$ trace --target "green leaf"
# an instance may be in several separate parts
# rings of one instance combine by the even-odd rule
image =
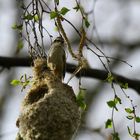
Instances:
[[[140,117],[136,117],[135,119],[137,123],[140,123]]]
[[[21,49],[23,48],[23,41],[20,39],[18,42],[18,48]]]
[[[135,132],[136,133],[132,133],[132,131],[129,127],[128,125],[127,127],[129,135],[135,138],[135,139],[139,139],[140,135],[140,134]]]
[[[53,19],[57,17],[58,15],[58,13],[54,11],[51,11],[50,14],[50,18]]]
[[[55,2],[58,6],[59,4],[59,0],[55,0]]]
[[[107,102],[107,105],[111,108],[115,108],[116,111],[118,111],[117,106],[116,108],[116,104],[117,104],[115,100],[111,100]]]
[[[39,20],[39,16],[37,14],[34,16],[34,20],[37,22]]]
[[[115,104],[119,103],[120,104],[121,104],[121,100],[117,95],[115,98]]]
[[[14,24],[12,27],[12,29],[16,30],[20,30],[21,31],[23,27],[23,25],[22,24],[16,25],[18,24]]]
[[[86,109],[85,96],[86,94],[84,89],[80,89],[80,90],[76,98],[76,100],[78,104],[81,108],[81,109],[85,110]]]
[[[133,113],[133,110],[129,108],[125,108],[125,111],[130,114]]]
[[[30,81],[28,80],[22,83],[22,85],[23,87],[21,88],[25,89],[30,83]]]
[[[113,75],[110,73],[108,73],[108,77],[105,79],[110,83],[112,83],[114,79]]]
[[[18,5],[20,9],[21,8],[23,10],[27,9],[26,8],[25,4],[23,2],[17,5],[17,7]]]
[[[60,10],[60,14],[64,15],[71,10],[67,9],[69,8],[64,7]]]
[[[119,84],[121,88],[128,89],[128,83],[121,83]]]
[[[82,110],[85,110],[87,106],[86,107],[86,103],[81,101],[77,101],[77,102],[79,106]]]
[[[21,50],[21,48],[22,50],[24,46],[23,45],[23,40],[20,38],[18,41],[17,47],[16,50],[16,54],[18,54]]]
[[[78,4],[77,6],[73,8],[74,10],[75,8],[76,12],[80,9],[80,6]]]
[[[32,20],[34,18],[33,15],[29,14],[27,15],[26,15],[22,18],[25,20]]]
[[[107,102],[108,106],[111,108],[115,107],[116,105],[115,101],[111,100]]]
[[[117,132],[112,134],[113,138],[113,140],[120,140],[119,135]]]
[[[91,25],[90,24],[87,18],[84,19],[85,23],[85,25],[87,28]]]
[[[134,117],[130,115],[125,117],[130,120],[134,119]]]
[[[130,136],[133,136],[132,131],[129,127],[130,126],[127,126],[128,132]]]
[[[137,140],[139,139],[140,135],[140,134],[135,132],[134,134],[133,132],[133,137]]]
[[[10,84],[14,86],[20,85],[21,83],[19,80],[15,79],[13,80],[12,80]]]
[[[105,128],[112,128],[112,120],[110,119],[108,119],[105,124]]]

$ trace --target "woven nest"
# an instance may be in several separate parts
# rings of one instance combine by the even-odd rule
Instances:
[[[65,84],[64,84],[51,73],[44,65],[46,65],[46,60],[42,59],[37,59],[34,63],[34,77],[35,81],[30,90],[26,95],[22,103],[21,108],[21,112],[17,121],[17,125],[19,128],[19,132],[18,132],[16,140],[71,140],[77,129],[79,125],[80,121],[80,113],[78,105],[77,105],[75,96],[73,91],[71,87]]]

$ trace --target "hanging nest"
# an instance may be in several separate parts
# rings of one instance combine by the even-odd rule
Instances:
[[[80,111],[78,105],[77,106],[75,95],[71,87],[66,84],[62,83],[58,78],[53,75],[51,71],[47,69],[47,65],[46,60],[47,59],[39,58],[34,61],[34,83],[29,91],[26,95],[22,103],[21,107],[21,111],[19,117],[17,121],[17,125],[19,129],[16,140],[71,140],[75,133],[79,125],[80,121]]]

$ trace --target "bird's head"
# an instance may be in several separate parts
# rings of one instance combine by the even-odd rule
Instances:
[[[64,39],[60,36],[56,38],[53,43],[65,44],[64,43]]]

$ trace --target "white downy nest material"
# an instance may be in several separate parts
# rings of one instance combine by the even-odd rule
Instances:
[[[21,107],[21,111],[19,117],[17,121],[17,125],[19,128],[19,132],[18,132],[16,140],[71,140],[77,129],[79,125],[80,121],[80,111],[78,105],[77,106],[75,95],[71,87],[63,83],[52,74],[47,68],[46,60],[44,59],[39,59],[39,58],[34,61],[34,83],[29,91],[26,95],[22,103]]]

